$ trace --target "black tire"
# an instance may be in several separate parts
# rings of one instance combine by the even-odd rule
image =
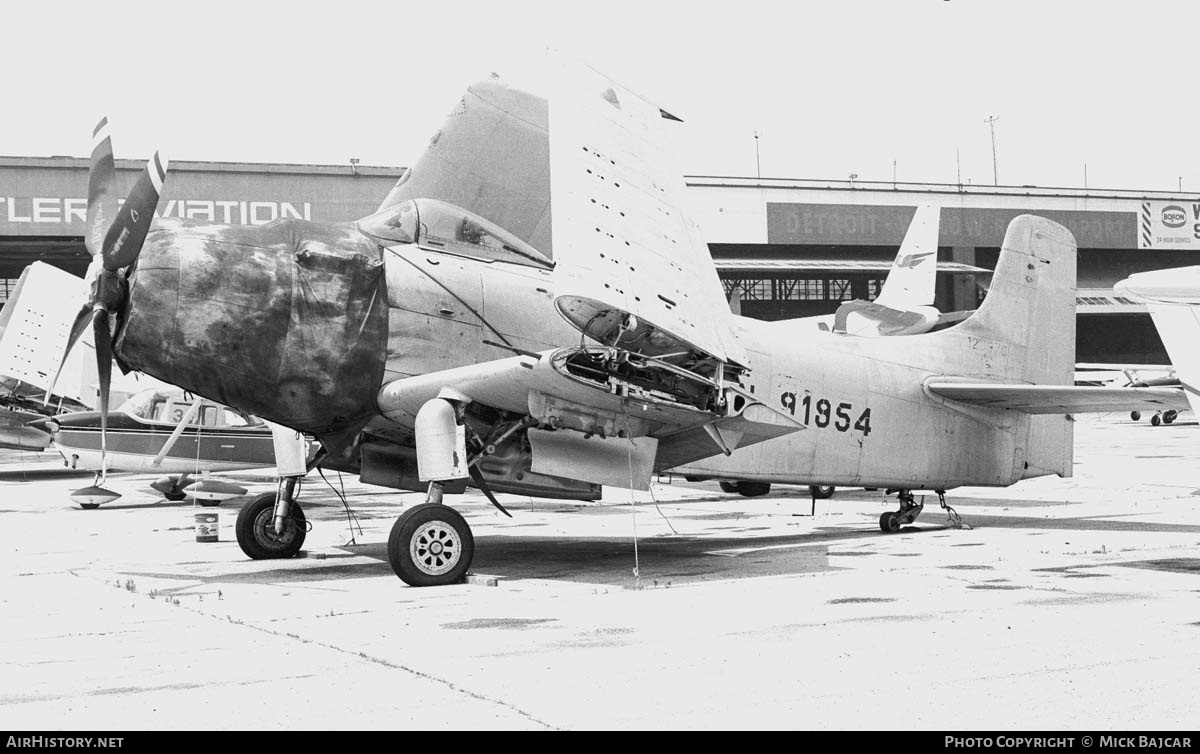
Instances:
[[[880,529],[886,533],[897,533],[900,529],[900,525],[898,521],[898,515],[894,512],[886,512],[881,515],[879,522]]]
[[[1158,412],[1151,417],[1150,422],[1153,426],[1159,426],[1162,420],[1161,416]]]
[[[289,514],[285,521],[284,532],[278,536],[274,530],[274,512],[276,492],[268,492],[256,496],[239,511],[235,526],[236,538],[241,549],[249,557],[256,560],[265,559],[282,559],[294,557],[301,549],[307,533],[307,522],[300,505],[294,501],[289,507]]]
[[[458,512],[446,505],[427,503],[416,506],[402,514],[393,525],[388,542],[388,559],[396,575],[407,584],[418,587],[447,585],[461,582],[468,571],[474,554],[474,540],[470,527]]]
[[[86,510],[94,510],[99,508],[100,504],[98,503],[79,503],[80,508]]]
[[[1136,410],[1130,412],[1130,416],[1131,420],[1135,421],[1139,421],[1141,417],[1141,412]]]
[[[836,488],[833,486],[810,485],[809,489],[811,497],[815,499],[827,499],[833,497]]]
[[[173,490],[173,491],[162,493],[164,498],[169,501],[176,502],[184,500],[186,497],[186,492]]]
[[[770,483],[739,481],[736,485],[737,492],[741,495],[747,497],[753,497],[767,495],[770,491],[771,487]]]
[[[720,489],[724,492],[731,494],[738,492],[738,483],[734,482],[722,481],[719,483]]]
[[[1163,413],[1162,420],[1164,424],[1172,424],[1178,416],[1178,412],[1174,410],[1169,410]]]
[[[199,500],[198,502],[200,506],[207,507],[216,507],[221,504],[221,500]]]

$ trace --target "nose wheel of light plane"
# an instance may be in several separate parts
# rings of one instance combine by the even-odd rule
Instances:
[[[411,586],[441,586],[460,582],[468,571],[474,554],[474,541],[470,527],[460,514],[450,507],[437,503],[425,503],[408,510],[397,519],[391,531],[388,542],[389,563],[399,578]]]
[[[276,533],[274,515],[277,492],[267,492],[257,496],[242,508],[236,520],[235,530],[238,543],[244,553],[252,559],[281,559],[294,557],[300,550],[305,540],[308,525],[301,507],[293,500],[289,505],[282,532]]]

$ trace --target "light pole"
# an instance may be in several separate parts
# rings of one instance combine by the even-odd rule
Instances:
[[[991,115],[986,118],[984,122],[988,124],[990,128],[992,144],[993,160],[994,185],[998,185],[998,174],[996,150],[995,131],[995,123],[999,120],[999,116]]]
[[[757,130],[755,130],[754,135],[756,154],[756,177],[761,179],[761,172],[759,148],[759,134]]]

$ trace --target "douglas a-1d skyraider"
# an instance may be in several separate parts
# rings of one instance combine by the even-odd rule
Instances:
[[[943,491],[959,485],[1008,485],[1024,478],[1072,471],[1072,429],[1066,412],[1133,406],[1129,389],[1073,388],[1075,242],[1068,231],[1048,220],[1023,215],[1010,224],[987,299],[975,315],[946,330],[896,338],[865,338],[731,315],[704,241],[684,209],[682,176],[666,160],[676,118],[593,71],[560,65],[545,98],[490,80],[472,86],[415,166],[404,174],[376,213],[355,223],[323,224],[289,219],[254,228],[159,220],[144,238],[157,199],[158,163],[154,160],[109,230],[95,226],[93,297],[76,320],[79,331],[94,317],[98,356],[112,343],[118,362],[229,406],[319,437],[325,451],[322,466],[358,472],[365,482],[428,493],[427,503],[405,510],[391,530],[388,551],[393,570],[410,585],[451,584],[467,571],[475,548],[470,528],[441,495],[477,486],[502,510],[494,492],[592,501],[605,484],[645,490],[657,470],[722,479],[880,487],[899,492],[900,508],[881,517],[881,529],[894,532],[921,512],[913,490]],[[251,557],[289,557],[300,549],[306,525],[286,485],[281,495],[244,506],[236,528]],[[1137,398],[1152,407],[1161,395],[1144,389]]]

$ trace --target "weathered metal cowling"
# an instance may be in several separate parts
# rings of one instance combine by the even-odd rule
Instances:
[[[129,279],[129,294],[122,314],[115,354],[123,367],[141,371],[205,397],[318,436],[345,431],[363,423],[375,411],[374,398],[382,383],[387,341],[387,299],[380,251],[350,224],[322,224],[287,219],[256,227],[206,225],[166,220],[157,222]]]

